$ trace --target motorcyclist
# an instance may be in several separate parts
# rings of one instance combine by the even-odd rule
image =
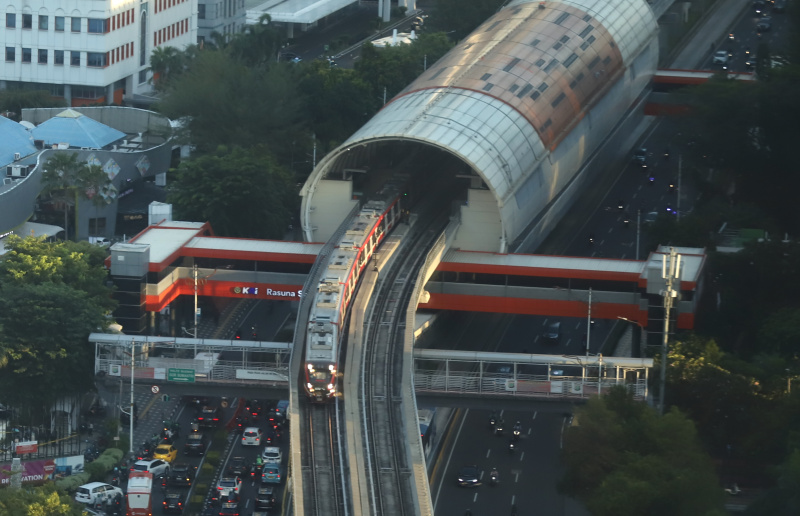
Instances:
[[[497,417],[496,412],[493,411],[490,416],[489,421],[489,423],[491,427],[495,427],[495,426],[497,422]]]
[[[495,484],[499,482],[499,473],[496,468],[493,468],[490,473],[490,483]]]
[[[495,432],[499,435],[503,434],[504,426],[504,421],[501,417],[497,422],[495,426]]]
[[[590,233],[588,238],[590,246],[591,245],[593,245],[595,241],[595,238],[593,233]]]
[[[515,444],[513,440],[513,439],[509,441],[509,443],[508,448],[510,453],[513,453],[515,450]]]
[[[513,428],[513,434],[515,437],[519,437],[521,433],[522,428],[521,421],[517,420]]]

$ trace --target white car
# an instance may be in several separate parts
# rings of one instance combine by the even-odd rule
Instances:
[[[153,460],[141,460],[134,463],[132,470],[148,472],[152,473],[155,478],[162,476],[168,476],[170,469],[169,464],[166,460],[159,459]]]
[[[255,427],[248,427],[244,429],[242,436],[242,446],[258,446],[261,444],[262,432],[261,428]]]
[[[267,446],[269,447],[265,447],[262,453],[262,461],[266,464],[280,464],[282,461],[282,451],[277,447]]]
[[[719,64],[723,65],[727,64],[729,56],[727,51],[722,50],[715,52],[715,53],[712,59],[712,64]]]
[[[239,494],[241,483],[241,479],[238,477],[224,477],[219,480],[217,487],[218,492],[220,497],[224,497],[228,496],[231,492],[237,495]]]
[[[108,484],[100,482],[94,482],[78,487],[76,492],[75,499],[78,502],[92,505],[114,499],[117,496],[123,496],[123,491],[118,487],[112,486]]]

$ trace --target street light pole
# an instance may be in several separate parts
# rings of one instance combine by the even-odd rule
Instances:
[[[662,292],[664,305],[664,325],[662,341],[661,373],[659,399],[659,411],[662,416],[665,409],[666,367],[668,352],[668,343],[670,312],[672,308],[673,301],[677,296],[677,292],[673,287],[676,280],[680,281],[680,264],[681,258],[671,246],[669,254],[669,265],[667,262],[667,255],[662,255],[662,278],[664,278],[666,283],[665,288]]]
[[[590,345],[591,323],[592,296],[592,290],[590,286],[588,296],[587,328],[586,337],[586,357],[588,357],[590,352]]]

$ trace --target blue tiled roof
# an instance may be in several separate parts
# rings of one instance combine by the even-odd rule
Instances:
[[[40,124],[31,131],[35,140],[43,140],[46,146],[61,143],[68,143],[70,147],[102,148],[124,137],[126,134],[70,109],[68,109]]]
[[[4,117],[0,117],[0,166],[4,166],[13,162],[15,153],[19,153],[22,157],[35,153],[37,150],[34,144],[32,136],[25,127],[14,121]]]

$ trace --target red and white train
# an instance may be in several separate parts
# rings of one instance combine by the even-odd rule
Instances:
[[[314,401],[320,402],[332,399],[337,393],[338,360],[349,307],[362,274],[374,253],[383,240],[400,221],[403,214],[402,200],[406,194],[403,186],[394,183],[385,185],[375,200],[368,201],[354,219],[339,243],[329,257],[315,294],[314,304],[310,313],[306,338],[305,359],[305,393]]]

